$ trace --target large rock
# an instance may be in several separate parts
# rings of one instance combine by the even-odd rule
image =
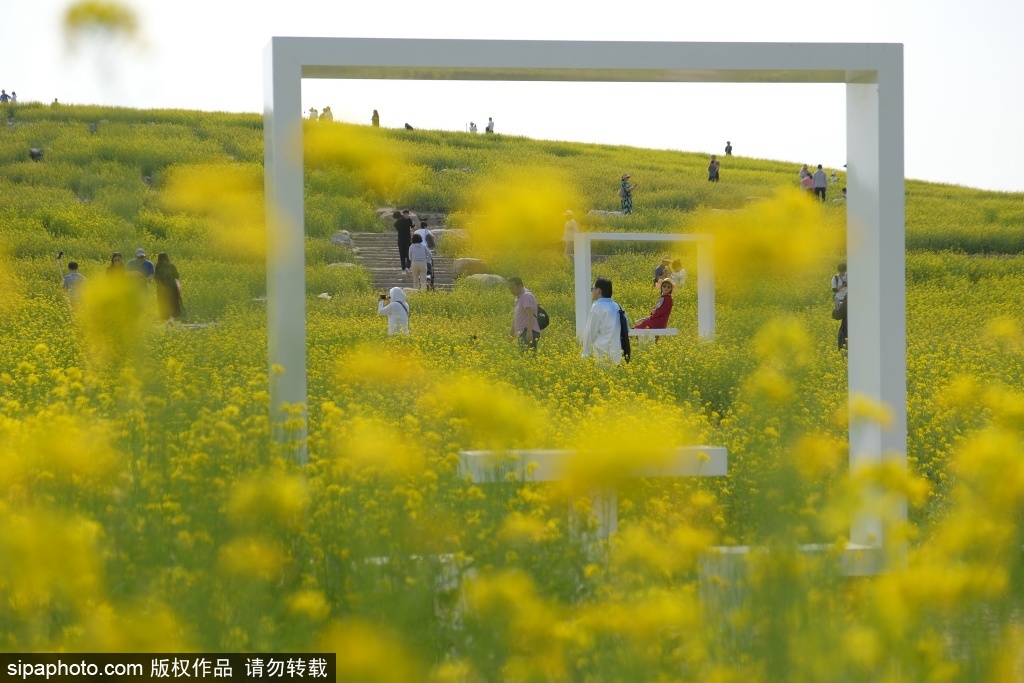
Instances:
[[[460,258],[455,260],[454,264],[455,276],[457,278],[469,275],[484,273],[487,267],[486,262],[481,259],[471,258]]]
[[[353,243],[350,234],[347,230],[342,230],[332,235],[331,240],[332,243],[338,246],[351,249],[353,247]]]
[[[620,217],[625,215],[620,211],[589,210],[587,215],[594,216],[603,218]]]
[[[505,285],[506,279],[500,275],[492,274],[484,274],[474,274],[466,277],[466,282],[479,286],[489,288],[497,287]]]

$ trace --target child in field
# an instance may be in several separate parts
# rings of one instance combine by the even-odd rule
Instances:
[[[63,288],[73,305],[77,305],[81,299],[82,291],[85,281],[85,277],[78,272],[78,264],[75,260],[68,263],[68,273],[63,279]]]

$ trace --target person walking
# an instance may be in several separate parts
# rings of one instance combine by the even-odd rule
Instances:
[[[120,252],[113,252],[110,264],[105,271],[108,276],[112,275],[120,277],[125,274],[125,267],[123,262],[123,258]]]
[[[673,307],[673,303],[672,294],[674,290],[674,284],[667,279],[662,281],[661,286],[661,295],[649,315],[637,322],[633,329],[666,329],[668,326],[668,320]]]
[[[331,110],[330,106],[326,106],[320,114],[319,121],[333,122],[333,114]]]
[[[848,318],[847,314],[848,294],[847,267],[846,262],[839,262],[837,272],[831,279],[831,288],[833,292],[833,318],[841,320],[837,338],[838,349],[846,348],[848,341]]]
[[[410,265],[412,277],[412,287],[421,291],[426,291],[428,282],[427,278],[428,270],[428,265],[432,259],[432,254],[429,248],[424,242],[423,238],[419,233],[412,235],[409,251]]]
[[[154,277],[156,286],[158,309],[158,314],[161,320],[177,319],[182,317],[180,276],[175,265],[171,263],[169,256],[166,252],[160,252],[158,256]]]
[[[633,208],[633,199],[632,194],[638,184],[629,185],[628,180],[632,177],[627,173],[623,173],[621,177],[621,183],[618,192],[621,202],[621,210],[624,215],[628,215],[632,214]]]
[[[515,298],[512,325],[510,331],[511,336],[519,338],[520,350],[525,352],[529,348],[536,354],[538,341],[541,333],[537,315],[538,305],[534,294],[524,286],[522,279],[516,275],[507,279],[508,290]]]
[[[378,112],[375,108],[372,113],[371,122],[372,127],[380,127],[380,120]]]
[[[731,156],[733,148],[730,141],[727,141],[725,149],[725,155],[727,156]]]
[[[152,280],[155,274],[155,268],[153,263],[146,258],[145,249],[139,248],[136,251],[136,258],[126,264],[125,268],[126,272],[134,273],[139,277],[142,284],[147,287]]]
[[[10,101],[10,97],[6,92],[5,90],[0,90],[0,103],[7,103]]]
[[[493,119],[489,116],[485,131],[486,134],[494,134],[494,123]]]
[[[605,361],[618,365],[623,357],[622,333],[621,308],[612,298],[612,281],[599,276],[595,281],[592,291],[593,304],[589,314],[583,337],[583,346],[582,357],[593,356],[596,360]]]
[[[397,240],[402,272],[404,274],[408,274],[411,264],[409,257],[409,251],[411,244],[411,236],[413,224],[410,218],[399,211],[394,211],[393,216],[395,219],[394,226],[397,233]]]
[[[812,180],[814,193],[819,197],[823,204],[826,200],[826,193],[828,185],[828,178],[826,174],[823,170],[822,165],[818,163],[817,170],[813,173]]]
[[[62,283],[62,289],[67,295],[73,307],[77,307],[80,302],[86,279],[85,276],[78,272],[78,264],[75,260],[68,263],[68,274],[64,276]]]
[[[410,331],[409,319],[410,311],[404,291],[398,287],[392,287],[387,295],[381,293],[378,303],[378,313],[388,317],[388,333],[390,337],[399,334],[409,335]]]
[[[719,175],[720,163],[717,159],[716,155],[712,155],[711,158],[708,169],[708,182],[719,182]]]
[[[572,258],[574,253],[574,241],[575,237],[579,232],[579,227],[573,216],[572,210],[568,210],[563,215],[567,218],[564,228],[563,239],[566,257]]]

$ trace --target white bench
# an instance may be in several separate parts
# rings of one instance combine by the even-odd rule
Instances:
[[[665,328],[663,329],[630,329],[628,333],[631,338],[636,338],[647,341],[653,338],[656,342],[659,337],[666,336],[678,336],[678,328]]]
[[[563,480],[569,465],[577,453],[570,450],[530,450],[492,451],[460,451],[459,475],[476,483],[526,482],[550,482]],[[727,476],[728,472],[728,460],[726,447],[692,446],[676,448],[665,457],[645,461],[625,470],[621,476],[634,478]],[[617,530],[617,495],[614,487],[592,491],[593,511],[598,521],[598,538],[605,539]]]

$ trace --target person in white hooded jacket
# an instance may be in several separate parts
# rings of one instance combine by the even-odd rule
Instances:
[[[400,333],[409,334],[409,309],[405,293],[400,287],[392,287],[388,295],[381,295],[378,304],[378,314],[388,316],[388,332],[390,336]]]

